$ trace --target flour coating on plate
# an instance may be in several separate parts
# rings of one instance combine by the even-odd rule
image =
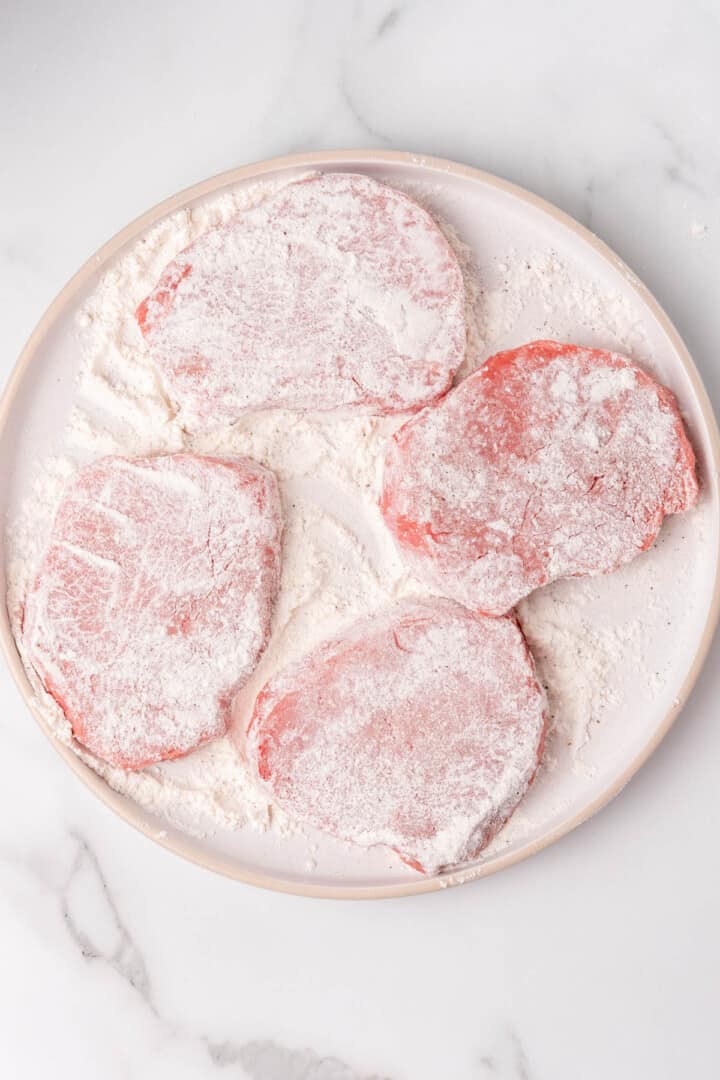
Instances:
[[[11,523],[8,601],[14,624],[33,567],[41,553],[65,483],[80,464],[106,453],[143,454],[157,449],[249,455],[277,472],[286,520],[282,581],[268,650],[237,705],[236,724],[245,724],[256,691],[276,670],[359,617],[402,597],[428,595],[428,591],[404,569],[378,512],[379,466],[387,438],[406,418],[337,417],[274,411],[245,416],[233,428],[193,439],[183,432],[151,363],[135,319],[135,311],[171,259],[207,229],[222,223],[279,189],[278,181],[243,187],[168,216],[118,258],[85,303],[77,319],[82,352],[75,405],[56,458],[41,463],[17,519]],[[552,723],[543,764],[530,800],[559,767],[586,771],[583,754],[604,713],[622,695],[621,668],[629,663],[647,683],[647,697],[657,694],[663,674],[644,669],[643,646],[659,609],[609,621],[596,615],[603,594],[621,594],[629,580],[623,571],[601,582],[558,582],[522,602],[520,615],[549,695]],[[462,371],[466,374],[494,352],[544,335],[620,351],[642,363],[650,353],[636,314],[625,299],[598,286],[551,251],[508,252],[478,275],[471,251],[459,241],[452,227],[440,222],[464,271],[467,304],[468,352]],[[227,736],[182,759],[133,773],[116,769],[73,747],[108,783],[169,823],[195,836],[246,825],[288,832],[289,822],[255,787]],[[632,580],[647,588],[660,577],[672,579],[676,556],[671,531],[661,534],[659,545],[631,566]],[[70,725],[35,680],[39,707],[59,739],[71,745]],[[533,811],[522,806],[487,852],[525,828]],[[434,190],[413,187],[406,191],[432,211]],[[672,587],[684,588],[681,573]]]

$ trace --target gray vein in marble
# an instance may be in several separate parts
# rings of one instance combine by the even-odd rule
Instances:
[[[336,1057],[321,1057],[311,1050],[293,1051],[270,1040],[259,1040],[240,1045],[231,1043],[207,1044],[210,1057],[214,1064],[224,1067],[240,1064],[250,1080],[389,1080],[376,1074],[362,1076]]]
[[[704,198],[709,198],[713,193],[698,177],[698,164],[694,157],[671,131],[666,124],[655,118],[650,118],[650,125],[659,136],[670,156],[670,162],[663,167],[666,178],[673,183],[678,183],[694,194]]]
[[[160,1016],[151,997],[151,985],[145,961],[121,917],[97,858],[85,839],[76,832],[71,832],[78,848],[61,896],[61,911],[67,929],[85,960],[105,962],[139,994],[154,1014]],[[88,899],[94,908],[95,925],[90,929],[80,912],[80,905],[88,906]]]
[[[340,43],[335,54],[326,59],[333,69],[330,100],[317,84],[317,58],[313,59],[315,43],[322,34],[317,25],[326,13],[322,4],[306,2],[301,5],[297,17],[288,34],[291,45],[283,77],[259,123],[260,128],[277,128],[277,118],[288,100],[301,96],[308,102],[301,121],[306,125],[302,130],[293,129],[291,139],[284,139],[281,149],[283,153],[326,147],[329,131],[339,126],[345,130],[349,116],[354,127],[376,142],[387,145],[391,140],[371,124],[358,104],[350,75],[351,57],[342,43],[346,36],[345,22],[349,15],[349,25],[354,26],[358,21],[361,13],[357,4],[346,12],[346,17],[340,27]],[[401,7],[392,7],[376,27],[372,40],[390,31],[401,14]]]
[[[531,1080],[529,1062],[521,1040],[514,1028],[508,1026],[503,1032],[497,1046],[492,1053],[485,1053],[477,1059],[480,1069],[479,1077],[494,1077],[498,1080]]]
[[[338,1058],[321,1056],[311,1049],[293,1050],[271,1040],[237,1043],[230,1040],[219,1042],[175,1024],[162,1014],[154,999],[151,981],[145,960],[122,917],[109,887],[98,858],[85,838],[73,830],[71,834],[76,849],[70,870],[60,892],[60,907],[65,926],[84,960],[105,964],[134,989],[166,1034],[202,1043],[213,1066],[231,1070],[238,1080],[391,1080],[377,1075],[360,1074]]]
[[[354,96],[349,89],[347,77],[345,71],[343,70],[338,89],[341,99],[357,125],[363,132],[379,142],[389,144],[391,140],[371,124],[360,110]]]
[[[398,7],[392,7],[381,20],[377,26],[374,36],[375,40],[379,40],[395,27],[401,15],[402,9]]]
[[[509,1033],[510,1041],[512,1042],[515,1054],[515,1065],[518,1080],[530,1080],[529,1065],[527,1057],[519,1037],[515,1031],[511,1030]]]

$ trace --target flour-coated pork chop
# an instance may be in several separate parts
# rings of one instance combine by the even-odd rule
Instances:
[[[253,671],[267,641],[280,572],[281,508],[275,475],[248,459],[216,459],[182,453],[142,458],[107,457],[82,469],[68,486],[54,522],[50,540],[26,598],[22,634],[26,653],[44,686],[62,708],[79,743],[104,760],[129,770],[186,754],[203,743],[224,734],[229,723],[231,698]]]
[[[653,544],[665,515],[690,509],[697,499],[695,460],[673,394],[620,354],[541,340],[494,356],[439,403],[409,420],[391,439],[385,460],[381,510],[410,567],[426,582],[476,611],[501,615],[538,586],[562,577],[608,573],[633,559]]]
[[[178,406],[180,422],[190,431],[207,430],[229,424],[248,411],[277,407],[295,410],[325,410],[360,407],[379,414],[416,409],[444,394],[463,359],[465,346],[464,289],[461,271],[445,237],[427,212],[407,196],[364,175],[328,173],[289,184],[256,207],[238,214],[230,223],[207,231],[170,263],[136,316],[169,395]]]
[[[430,873],[476,856],[508,819],[532,781],[541,756],[545,729],[544,699],[522,632],[514,618],[479,618],[451,600],[407,600],[360,621],[271,677],[257,698],[248,728],[245,753],[260,783],[294,820],[363,846],[388,845],[415,869]]]

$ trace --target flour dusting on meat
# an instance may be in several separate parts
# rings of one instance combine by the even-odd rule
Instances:
[[[109,453],[135,455],[164,450],[247,455],[277,472],[286,522],[282,579],[269,646],[238,707],[238,725],[246,721],[254,693],[271,674],[362,616],[403,597],[428,596],[428,591],[404,567],[378,512],[379,466],[387,440],[408,415],[385,418],[292,413],[281,409],[246,415],[235,426],[196,439],[187,435],[153,365],[134,316],[138,306],[153,289],[167,264],[202,234],[274,195],[288,180],[248,185],[169,215],[122,254],[104,275],[78,316],[82,353],[75,404],[56,457],[41,463],[9,532],[8,605],[18,638],[22,604],[64,488],[80,464]],[[685,572],[672,548],[676,535],[673,518],[655,547],[632,566],[632,582],[622,570],[606,579],[560,582],[539,591],[521,604],[520,616],[536,656],[539,676],[547,686],[552,717],[544,763],[531,791],[540,794],[562,767],[584,769],[584,747],[622,691],[621,673],[628,665],[646,682],[648,698],[657,693],[663,676],[648,667],[646,649],[665,602],[652,583],[662,577],[682,590]],[[637,314],[623,297],[595,283],[551,251],[508,251],[478,274],[473,255],[449,224],[440,222],[465,275],[468,350],[463,375],[493,353],[542,336],[617,350],[645,364],[649,351]],[[286,818],[253,783],[229,737],[218,739],[183,759],[131,773],[108,765],[74,745],[65,716],[34,678],[38,706],[58,739],[72,746],[110,785],[169,823],[197,836],[245,825],[287,832]],[[631,587],[642,597],[655,595],[655,606],[638,605],[635,612],[604,619],[597,614]],[[489,849],[532,825],[524,804]],[[407,190],[432,211],[434,194]]]

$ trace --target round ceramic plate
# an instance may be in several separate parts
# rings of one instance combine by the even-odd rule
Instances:
[[[682,708],[706,655],[718,615],[718,477],[720,454],[717,429],[704,387],[680,337],[650,293],[602,242],[563,213],[527,192],[486,173],[451,162],[401,153],[350,151],[295,155],[233,170],[172,197],[123,230],[86,263],[48,309],[22,353],[0,405],[0,508],[4,521],[13,518],[36,461],[51,452],[72,404],[79,356],[74,321],[78,309],[110,265],[164,216],[243,185],[314,170],[357,171],[417,192],[438,216],[453,226],[472,251],[480,272],[496,282],[508,263],[542,251],[571,269],[571,278],[611,297],[630,314],[635,336],[644,342],[647,366],[677,395],[697,454],[703,496],[693,514],[667,520],[656,548],[623,570],[575,593],[576,583],[563,584],[554,609],[582,603],[583,640],[573,643],[572,625],[556,627],[559,643],[568,660],[559,670],[558,707],[563,708],[562,693],[579,695],[587,715],[601,717],[572,759],[557,747],[519,810],[479,860],[454,872],[429,878],[413,872],[385,850],[362,851],[321,837],[313,837],[313,869],[308,869],[308,840],[245,828],[197,840],[175,830],[112,789],[67,747],[53,739],[59,754],[96,795],[130,823],[166,847],[199,864],[243,881],[301,894],[340,897],[380,897],[426,891],[487,875],[534,853],[583,822],[616,794],[656,747]],[[582,288],[572,303],[565,336],[582,344],[613,347],[613,329],[582,306]],[[47,729],[20,661],[3,604],[0,616],[0,640],[15,680],[39,722]],[[516,312],[504,347],[547,335],[536,295]],[[594,631],[619,645],[598,678],[598,661],[579,653],[592,650]],[[596,679],[589,689],[574,684],[573,649]],[[5,592],[5,554],[0,561]]]

